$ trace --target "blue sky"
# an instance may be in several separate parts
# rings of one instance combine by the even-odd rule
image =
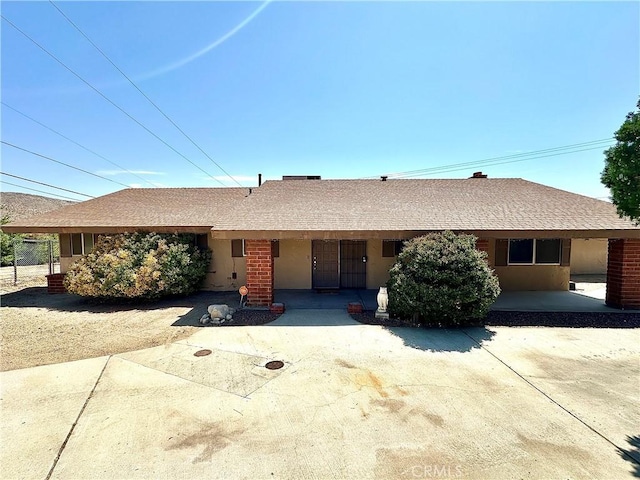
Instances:
[[[236,181],[232,180],[161,115],[71,24],[48,2],[1,2],[2,15],[185,157],[190,163],[126,116],[3,20],[2,25],[2,103],[2,132],[2,140],[105,177],[118,185],[2,144],[2,171],[94,196],[122,189],[122,185],[178,187],[256,185],[258,173],[271,180],[285,175],[312,174],[328,178],[363,178],[502,157],[499,165],[467,165],[461,170],[432,172],[424,178],[463,178],[480,169],[492,177],[519,177],[595,197],[608,195],[599,180],[607,141],[547,153],[571,153],[540,158],[524,153],[610,138],[636,104],[640,88],[640,4],[636,2],[472,2],[232,2],[56,2],[57,6],[137,84],[163,111]],[[87,198],[2,175],[3,181],[79,199]],[[14,108],[101,155],[96,156],[17,113]],[[3,183],[2,191],[34,192]]]

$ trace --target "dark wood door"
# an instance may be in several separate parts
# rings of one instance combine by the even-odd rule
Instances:
[[[334,240],[330,241],[314,240],[312,243],[312,284],[313,288],[339,288],[339,269],[338,258],[339,242]]]
[[[366,241],[356,241],[344,240],[340,242],[340,286],[343,288],[366,288]]]

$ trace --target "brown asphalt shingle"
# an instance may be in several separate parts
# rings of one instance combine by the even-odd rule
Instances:
[[[34,228],[51,227],[81,228],[85,227],[142,228],[165,230],[170,227],[211,227],[216,221],[220,213],[226,210],[233,210],[244,198],[248,193],[248,188],[151,188],[137,189],[131,188],[72,205],[22,221],[14,222],[2,228],[6,231],[11,231],[11,227],[30,227]]]
[[[169,230],[173,227],[207,227],[224,231],[421,231],[451,229],[472,231],[485,230],[634,230],[638,232],[640,228],[618,217],[612,204],[520,179],[497,179],[450,179],[374,180],[303,180],[269,181],[249,192],[249,188],[193,188],[127,189],[12,224],[3,230],[10,232],[13,227],[36,231],[41,228],[118,228]]]
[[[215,230],[363,231],[380,230],[594,230],[636,229],[632,223],[618,218],[613,204],[519,179],[498,179],[442,179],[380,180],[306,180],[268,181],[246,198],[240,211],[222,213],[214,227]]]

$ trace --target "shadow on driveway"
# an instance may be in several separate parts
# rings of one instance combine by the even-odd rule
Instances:
[[[627,442],[629,443],[630,447],[626,449],[619,448],[619,452],[621,457],[631,463],[633,467],[633,476],[640,479],[640,435],[635,436],[627,436]]]
[[[71,294],[47,294],[47,287],[31,287],[2,295],[1,307],[41,308],[53,311],[70,312],[105,313],[135,311],[149,311],[174,307],[182,307],[191,308],[194,315],[199,319],[201,315],[207,311],[207,306],[216,303],[226,303],[232,306],[237,305],[239,296],[234,292],[215,292],[201,291],[191,295],[182,297],[173,297],[150,301],[138,300],[123,300],[116,302],[101,301]]]
[[[483,327],[460,329],[430,329],[406,327],[384,327],[392,334],[401,338],[404,344],[409,347],[421,350],[435,352],[457,352],[464,353],[481,347],[482,342],[491,340],[495,333]]]

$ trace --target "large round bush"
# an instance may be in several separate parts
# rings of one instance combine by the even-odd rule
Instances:
[[[102,235],[95,244],[92,252],[72,264],[65,277],[65,286],[69,292],[84,296],[102,298],[136,298],[153,299],[169,295],[184,295],[196,291],[205,277],[212,253],[207,249],[200,249],[195,244],[193,235],[181,235],[146,233]]]
[[[460,326],[478,324],[487,314],[490,306],[496,299],[500,292],[497,278],[486,262],[487,253],[475,249],[476,237],[469,235],[458,235],[448,231],[415,238],[405,243],[396,263],[390,270],[390,279],[388,283],[390,312],[402,319],[413,322],[417,321],[425,326]]]

